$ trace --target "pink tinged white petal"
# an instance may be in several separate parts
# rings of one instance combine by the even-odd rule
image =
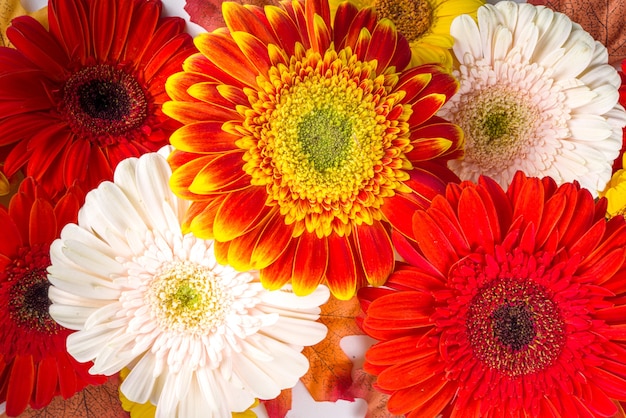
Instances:
[[[320,307],[329,298],[329,290],[321,285],[307,297],[296,296],[290,287],[272,292],[265,289],[259,281],[258,272],[243,273],[217,263],[213,253],[213,243],[182,232],[180,227],[187,204],[173,195],[168,185],[171,172],[164,157],[153,153],[123,161],[117,168],[113,182],[105,182],[88,194],[85,205],[81,210],[78,225],[68,224],[51,247],[50,281],[51,317],[77,330],[67,342],[68,352],[80,361],[93,361],[92,373],[114,374],[126,366],[132,369],[120,388],[129,400],[142,403],[149,401],[157,405],[157,417],[184,416],[223,417],[248,408],[255,398],[274,398],[284,389],[292,387],[308,368],[308,360],[301,353],[303,347],[317,343],[326,336],[326,327],[318,322]]]
[[[456,40],[453,50],[460,64],[454,72],[460,81],[460,90],[440,111],[440,115],[460,125],[466,134],[466,151],[464,160],[449,161],[449,166],[464,180],[476,181],[481,174],[492,177],[507,187],[517,169],[536,177],[552,176],[559,184],[576,180],[595,195],[604,188],[611,175],[611,163],[617,156],[622,143],[622,129],[626,124],[626,112],[618,102],[620,79],[615,68],[609,65],[607,49],[566,16],[546,8],[502,0],[495,5],[485,5],[478,10],[478,23],[467,16],[458,16],[451,25],[451,34]]]

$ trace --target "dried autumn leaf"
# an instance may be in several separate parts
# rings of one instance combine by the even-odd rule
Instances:
[[[190,17],[190,21],[199,25],[208,31],[212,31],[220,27],[224,27],[225,23],[222,16],[221,6],[223,2],[222,0],[187,0],[184,8]],[[265,5],[278,5],[278,0],[233,0],[237,3],[242,4],[249,4],[261,7]]]
[[[349,392],[352,382],[352,362],[340,347],[340,341],[345,335],[363,335],[354,318],[360,313],[360,306],[356,296],[347,301],[342,301],[331,296],[328,302],[321,307],[320,321],[328,327],[328,333],[325,339],[313,346],[304,348],[303,352],[309,360],[310,364],[309,370],[301,379],[315,401],[319,402],[326,401],[335,402],[341,400],[353,401],[354,397]]]
[[[292,389],[284,389],[277,398],[270,400],[266,400],[262,401],[269,418],[284,418],[289,411],[291,410],[292,406]]]
[[[609,54],[609,62],[613,65],[619,63],[626,58],[626,25],[623,23],[626,19],[626,3],[622,0],[528,0],[528,3],[536,5],[544,5],[554,10],[565,14],[573,21],[578,23],[596,39],[601,42],[607,47]]]
[[[9,26],[12,19],[18,16],[30,15],[47,27],[47,7],[35,11],[30,13],[23,7],[20,0],[0,0],[0,46],[11,46],[6,34],[6,30]]]
[[[91,418],[95,417],[102,418],[128,418],[130,415],[122,409],[118,394],[119,379],[116,377],[111,377],[105,384],[97,386],[88,386],[70,398],[66,400],[59,396],[55,397],[47,407],[37,410],[27,409],[19,418]],[[3,414],[0,418],[7,418]]]
[[[353,383],[350,392],[354,397],[364,399],[368,405],[368,409],[365,418],[400,418],[392,414],[387,410],[387,401],[389,396],[378,391],[373,388],[376,377],[367,373],[361,368],[355,368],[353,375]]]

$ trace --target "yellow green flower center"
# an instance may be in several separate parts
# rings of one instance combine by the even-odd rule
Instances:
[[[396,26],[398,31],[410,42],[416,41],[429,31],[432,25],[433,15],[433,10],[429,0],[377,0],[375,6],[380,18],[387,18],[393,21]]]
[[[198,334],[210,332],[223,323],[226,315],[229,311],[233,298],[228,289],[220,283],[219,279],[210,268],[187,261],[166,263],[154,278],[146,295],[146,300],[161,327],[170,331]]]
[[[517,158],[522,157],[540,121],[539,110],[530,102],[516,92],[509,92],[496,86],[464,97],[455,121],[460,125],[466,134],[466,147],[465,158],[479,164],[484,170],[496,170],[501,169],[503,163],[512,162]]]
[[[384,198],[392,195],[403,186],[400,182],[409,178],[404,170],[412,168],[404,154],[411,149],[406,121],[411,111],[399,103],[405,93],[391,93],[390,78],[375,74],[376,62],[359,62],[349,49],[338,52],[328,50],[322,58],[319,53],[300,49],[287,65],[278,65],[269,71],[269,80],[259,81],[260,91],[246,90],[253,110],[240,110],[245,117],[243,127],[250,133],[237,144],[246,150],[244,170],[252,177],[251,184],[267,187],[269,205],[278,205],[287,224],[298,223],[297,234],[306,230],[326,237],[334,230],[340,234],[349,233],[351,223],[370,223],[381,217],[379,210]]]

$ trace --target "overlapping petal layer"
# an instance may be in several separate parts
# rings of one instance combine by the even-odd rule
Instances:
[[[85,190],[90,190],[103,180],[112,178],[114,168],[122,159],[155,150],[166,144],[169,136],[179,125],[162,114],[161,105],[167,98],[164,87],[166,77],[180,70],[184,58],[195,52],[190,36],[184,32],[184,20],[176,18],[160,18],[161,1],[83,0],[51,0],[48,10],[49,31],[28,15],[14,19],[6,33],[16,49],[0,47],[0,145],[11,148],[3,168],[9,178],[20,169],[36,179],[51,193],[59,193],[76,182]]]
[[[78,224],[69,223],[51,247],[50,288],[50,314],[59,323],[77,331],[67,340],[67,350],[79,361],[95,361],[89,372],[113,375],[125,367],[131,369],[120,388],[126,399],[139,404],[149,402],[156,406],[156,417],[224,417],[247,409],[256,399],[273,399],[282,389],[291,388],[308,369],[308,360],[301,353],[303,347],[317,343],[326,336],[326,327],[317,321],[320,306],[329,298],[328,288],[321,286],[307,297],[297,297],[290,288],[269,292],[258,282],[258,272],[237,272],[230,267],[217,264],[213,252],[213,243],[182,232],[181,223],[188,204],[172,194],[167,183],[172,172],[164,156],[151,152],[139,158],[125,159],[116,169],[114,182],[105,182],[89,193],[79,215]]]
[[[474,417],[515,416],[559,417],[578,416],[609,417],[617,413],[616,402],[626,399],[626,376],[624,364],[624,301],[626,265],[626,222],[622,216],[605,221],[606,200],[595,203],[589,192],[572,182],[559,186],[551,179],[528,178],[519,171],[506,192],[492,179],[482,176],[477,184],[466,182],[448,187],[445,196],[436,197],[428,209],[417,211],[412,219],[417,244],[396,234],[394,242],[407,263],[399,266],[383,288],[362,288],[358,294],[365,313],[361,326],[365,332],[379,341],[366,352],[366,370],[378,376],[377,387],[389,395],[388,410],[395,415],[405,414],[409,418],[429,416]]]
[[[177,195],[193,201],[184,226],[203,238],[214,238],[217,260],[243,270],[260,269],[263,285],[275,290],[291,280],[296,294],[310,294],[319,283],[326,283],[338,298],[349,299],[362,284],[382,285],[393,268],[394,259],[389,230],[394,227],[408,234],[407,214],[425,205],[455,177],[444,165],[447,160],[461,155],[463,136],[459,128],[434,115],[458,88],[454,79],[435,64],[405,69],[410,62],[410,47],[388,19],[378,20],[373,8],[359,10],[348,2],[340,5],[332,22],[327,2],[310,0],[260,8],[227,2],[222,5],[227,28],[200,35],[194,40],[200,52],[186,60],[183,72],[169,78],[167,88],[172,100],[164,104],[164,112],[186,125],[173,134],[171,140],[176,149],[169,160],[174,169],[171,185]]]

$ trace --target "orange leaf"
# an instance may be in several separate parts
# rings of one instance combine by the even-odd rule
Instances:
[[[60,396],[55,397],[49,405],[42,409],[36,410],[28,408],[20,415],[20,418],[63,418],[67,417],[78,418],[90,418],[94,417],[103,418],[129,418],[129,413],[123,410],[118,395],[119,378],[115,375],[102,385],[96,386],[88,386],[70,398],[65,400]],[[6,418],[6,415],[1,415],[0,418]]]
[[[32,12],[28,12],[22,5],[20,0],[0,0],[0,46],[11,46],[6,34],[6,30],[10,24],[11,20],[16,17],[26,15],[30,15],[47,27],[47,7],[42,8]]]
[[[325,339],[313,346],[304,348],[303,353],[308,357],[310,364],[309,371],[301,379],[315,401],[319,402],[326,401],[334,402],[338,400],[354,401],[354,397],[349,392],[352,382],[351,372],[352,368],[352,362],[340,347],[340,341],[344,336],[353,335],[362,335],[363,333],[355,322],[355,318],[360,312],[360,306],[356,297],[346,301],[341,301],[331,296],[328,302],[321,307],[320,321],[328,327],[328,333]]]
[[[389,396],[382,393],[374,389],[373,387],[376,377],[367,373],[361,368],[356,368],[353,374],[353,384],[350,392],[354,395],[355,398],[360,398],[366,400],[368,408],[365,418],[399,418],[400,416],[392,415],[387,409],[387,401]]]
[[[528,3],[536,5],[544,5],[554,10],[565,14],[573,21],[578,23],[596,39],[601,42],[607,47],[609,54],[609,62],[613,65],[619,63],[626,58],[626,28],[623,23],[626,19],[626,3],[622,0],[528,0]]]
[[[221,9],[223,0],[187,0],[184,9],[190,15],[190,21],[199,25],[210,32],[217,28],[224,27],[225,23],[223,19]],[[242,4],[249,4],[261,7],[272,4],[277,5],[279,0],[233,0],[237,3]]]
[[[269,418],[284,418],[291,408],[292,406],[292,389],[284,389],[277,398],[270,400],[266,400],[262,401],[263,405],[264,405]]]

